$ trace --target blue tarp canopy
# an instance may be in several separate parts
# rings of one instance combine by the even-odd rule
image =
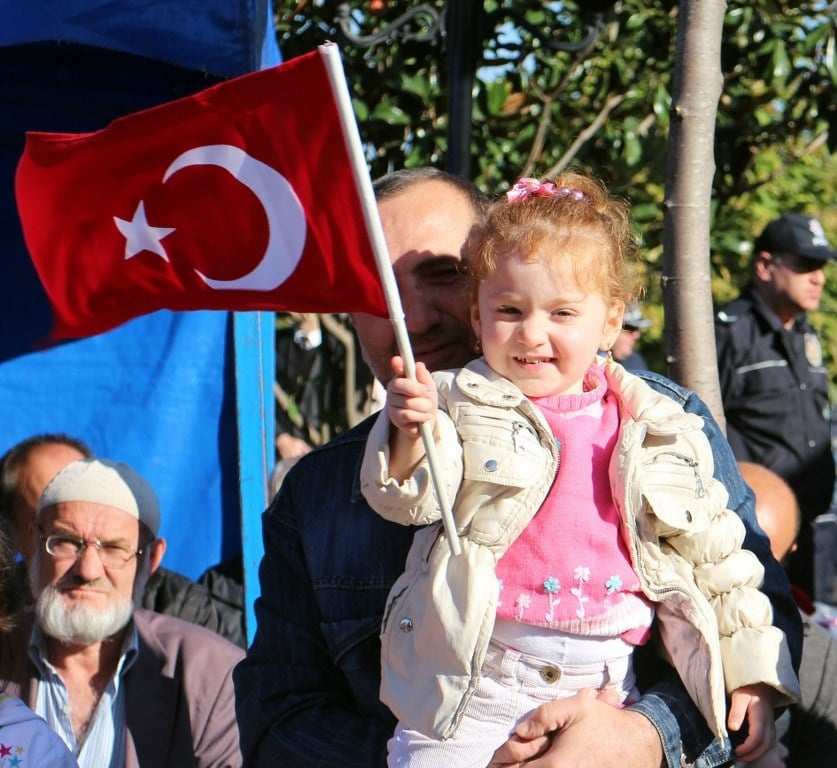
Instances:
[[[228,78],[278,63],[279,55],[272,27],[272,12],[270,0],[66,0],[0,0],[0,46],[48,42],[73,43],[94,47],[104,51],[118,51],[155,59],[214,76]]]
[[[194,92],[220,80],[279,62],[268,0],[96,1],[0,0],[0,357],[0,454],[25,437],[42,432],[66,432],[87,442],[97,455],[128,462],[150,481],[160,496],[163,517],[162,532],[170,544],[163,564],[194,578],[206,568],[242,551],[242,515],[256,534],[244,546],[260,547],[256,520],[264,507],[266,478],[272,459],[272,316],[265,313],[159,312],[135,320],[109,333],[44,349],[38,346],[52,324],[49,306],[24,246],[14,200],[13,181],[26,130],[82,132],[100,129],[117,117]]]

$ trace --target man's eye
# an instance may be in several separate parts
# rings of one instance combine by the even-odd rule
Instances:
[[[100,549],[105,552],[113,554],[123,554],[129,551],[127,547],[123,545],[114,543],[103,543],[100,545]]]
[[[458,282],[463,279],[463,273],[454,265],[440,267],[426,272],[424,276],[425,280],[430,283],[444,285]]]
[[[80,551],[83,545],[76,539],[64,537],[53,536],[48,539],[47,544],[49,550],[54,554],[59,554],[65,556],[70,556],[77,555]]]
[[[72,538],[60,537],[54,537],[52,542],[54,547],[68,548],[72,548],[79,549],[81,544],[78,540]]]

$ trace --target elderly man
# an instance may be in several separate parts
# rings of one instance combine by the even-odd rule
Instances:
[[[72,463],[56,474],[43,491],[37,509],[37,539],[30,571],[36,610],[24,668],[1,671],[24,700],[56,730],[76,755],[80,767],[117,766],[225,767],[242,765],[233,706],[231,670],[244,653],[213,632],[178,619],[136,608],[149,575],[158,567],[165,551],[165,541],[157,536],[161,518],[157,498],[149,484],[126,464],[86,458]]]
[[[30,562],[37,540],[33,535],[39,498],[46,485],[59,470],[76,460],[94,457],[91,449],[78,438],[61,433],[41,433],[29,437],[12,446],[0,459],[0,525],[5,525],[24,565]],[[211,629],[244,649],[246,642],[242,611],[225,599],[212,593],[207,585],[197,584],[180,573],[159,567],[149,579],[142,596],[142,607],[174,616]]]

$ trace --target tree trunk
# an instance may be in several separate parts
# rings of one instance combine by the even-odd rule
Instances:
[[[664,204],[664,247],[662,285],[665,313],[665,339],[669,376],[696,392],[708,406],[721,427],[725,428],[717,370],[710,277],[710,204],[714,171],[714,143],[717,108],[723,84],[720,62],[721,41],[726,4],[723,0],[683,0],[679,12],[666,176],[666,198]]]

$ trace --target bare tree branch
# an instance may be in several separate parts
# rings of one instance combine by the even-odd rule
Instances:
[[[548,94],[543,93],[534,78],[529,78],[529,87],[542,102],[542,110],[538,122],[538,128],[521,175],[525,177],[532,175],[535,167],[544,149],[547,134],[552,118],[552,105],[564,92],[577,70],[582,64],[588,51],[586,50],[576,54],[573,66],[569,67],[555,88]],[[548,177],[553,173],[549,171],[543,176]]]
[[[578,136],[559,159],[543,176],[550,178],[563,171],[572,161],[582,146],[594,137],[596,133],[608,118],[611,112],[626,99],[624,95],[611,95],[595,118]]]

